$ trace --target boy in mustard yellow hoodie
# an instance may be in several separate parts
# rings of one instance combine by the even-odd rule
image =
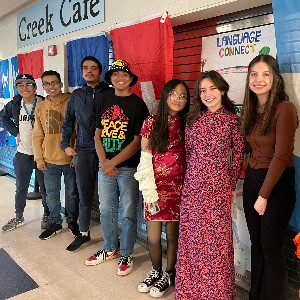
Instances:
[[[66,197],[65,201],[67,213],[67,221],[69,229],[75,238],[79,233],[79,228],[77,222],[79,207],[79,199],[76,184],[75,172],[72,163],[72,157],[67,156],[60,146],[60,142],[62,138],[62,125],[66,108],[70,97],[70,93],[62,93],[62,85],[60,74],[51,70],[43,72],[42,77],[43,88],[48,95],[43,102],[38,104],[36,108],[35,122],[33,132],[33,144],[34,158],[37,164],[38,169],[43,171],[45,184],[47,193],[46,198],[50,210],[50,214],[49,218],[50,224],[49,228],[42,232],[39,238],[43,240],[49,239],[56,234],[62,231],[61,204],[60,198],[61,180],[61,175],[64,174],[65,191]]]

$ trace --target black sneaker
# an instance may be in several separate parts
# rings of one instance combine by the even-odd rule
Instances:
[[[72,234],[74,238],[80,234],[79,226],[77,222],[73,221],[72,220],[69,224],[68,222],[68,230],[71,231]]]
[[[40,236],[39,237],[40,239],[45,240],[49,239],[55,235],[56,234],[62,231],[62,225],[60,224],[55,224],[51,223],[49,227],[49,228],[42,232]]]
[[[150,296],[154,297],[155,298],[161,298],[171,285],[171,281],[172,273],[166,272],[164,272],[161,278],[157,281],[156,282],[150,290]]]
[[[163,273],[161,267],[157,269],[153,269],[149,272],[148,272],[147,276],[138,286],[138,291],[142,293],[148,293],[154,284],[161,278]]]
[[[86,236],[81,233],[78,234],[75,239],[66,249],[67,251],[72,252],[76,252],[83,244],[87,243],[91,240],[90,236],[90,232],[89,231],[87,236]]]

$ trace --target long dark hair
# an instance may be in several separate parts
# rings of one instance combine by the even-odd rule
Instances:
[[[188,87],[185,82],[179,79],[172,79],[167,82],[164,86],[162,92],[155,123],[149,139],[149,144],[150,148],[155,150],[161,153],[166,153],[169,143],[169,130],[168,125],[169,107],[167,101],[170,93],[180,84],[184,86],[186,90],[186,96],[187,102],[186,100],[185,106],[178,114],[182,121],[182,130],[184,130],[185,122],[185,117],[189,111],[190,103],[190,93]]]
[[[262,115],[262,120],[260,124],[259,133],[261,135],[265,135],[269,130],[273,119],[275,114],[277,104],[282,101],[289,100],[289,98],[285,91],[284,81],[279,71],[279,66],[277,60],[273,56],[267,55],[258,55],[251,61],[248,67],[248,71],[245,89],[244,101],[241,113],[241,133],[244,135],[248,134],[258,118],[258,114],[257,110],[258,102],[257,95],[250,89],[249,84],[249,78],[252,68],[255,64],[259,62],[263,62],[267,64],[269,68],[273,75],[273,80],[271,89],[266,103]]]
[[[187,122],[188,126],[191,126],[201,111],[207,110],[207,106],[206,105],[202,103],[200,96],[200,85],[203,80],[207,78],[211,80],[217,88],[219,91],[223,92],[222,98],[221,101],[222,105],[232,112],[235,113],[235,109],[234,102],[228,97],[229,85],[227,82],[217,71],[211,70],[212,71],[207,71],[203,73],[202,74],[197,80],[195,84],[194,95],[194,103],[193,108],[189,114],[187,118]]]

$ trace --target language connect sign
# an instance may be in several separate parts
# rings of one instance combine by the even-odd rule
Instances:
[[[17,14],[17,27],[18,31],[17,38],[17,47],[19,48],[45,40],[90,26],[104,22],[104,0],[43,0]]]
[[[269,54],[276,57],[276,44],[274,26],[273,24],[259,27],[256,27],[248,29],[220,34],[203,38],[202,60],[206,60],[204,67],[204,71],[215,70],[219,72],[226,80],[230,84],[229,96],[237,104],[242,104],[244,95],[246,76],[248,68],[247,66],[254,57],[260,54]]]

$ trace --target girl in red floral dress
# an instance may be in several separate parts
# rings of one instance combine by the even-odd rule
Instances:
[[[149,252],[153,268],[148,274],[146,278],[138,285],[138,291],[144,293],[150,292],[150,295],[157,298],[162,296],[174,281],[175,277],[175,267],[178,247],[179,209],[182,189],[185,171],[185,153],[184,138],[185,116],[189,112],[190,96],[187,85],[182,80],[174,79],[167,82],[163,89],[157,113],[147,118],[144,122],[141,132],[142,139],[141,146],[142,151],[141,156],[141,161],[138,167],[135,177],[139,182],[139,186],[143,195],[145,216],[147,227],[147,232]],[[167,265],[165,273],[162,269],[162,249],[161,244],[162,222],[166,222],[167,252]]]
[[[239,120],[235,112],[234,104],[228,96],[229,85],[220,74],[215,71],[207,71],[197,80],[195,88],[194,108],[188,117],[185,137],[187,166],[181,202],[178,254],[176,273],[175,300],[235,300],[235,282],[232,231],[231,202],[233,192],[240,172],[244,150],[244,138],[239,132]]]

